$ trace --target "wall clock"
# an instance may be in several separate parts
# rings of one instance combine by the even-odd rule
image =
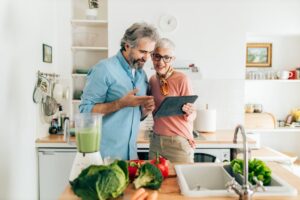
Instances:
[[[177,27],[178,23],[177,19],[174,16],[170,15],[163,15],[159,20],[159,28],[164,32],[170,32],[174,31]]]

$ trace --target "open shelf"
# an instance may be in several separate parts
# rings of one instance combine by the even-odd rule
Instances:
[[[76,104],[74,103],[78,104],[82,101],[78,99],[74,99],[73,98],[72,103]]]
[[[71,75],[73,76],[72,77],[76,78],[77,77],[86,77],[88,75],[86,74],[81,74],[75,73]]]
[[[294,79],[282,80],[278,79],[270,80],[259,80],[245,79],[246,82],[276,82],[280,83],[278,82],[291,83],[300,83],[300,79]]]
[[[295,128],[284,127],[280,128],[282,127],[278,128],[270,129],[247,129],[244,131],[249,132],[299,132],[300,134],[300,129],[299,127]]]
[[[77,19],[73,19],[72,21],[71,19],[71,24],[74,26],[107,26],[108,22],[105,20],[91,20]]]
[[[108,49],[108,47],[92,47],[84,46],[86,47],[80,46],[73,46],[70,48],[74,51],[79,50],[85,50],[90,51],[88,50],[93,51],[107,51]]]

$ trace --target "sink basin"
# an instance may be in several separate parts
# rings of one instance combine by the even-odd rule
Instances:
[[[229,174],[223,167],[223,165],[217,164],[213,164],[197,164],[175,165],[175,169],[177,174],[178,181],[182,194],[186,196],[196,197],[199,196],[234,196],[237,195],[233,192],[228,192],[225,186],[227,182],[228,182],[233,178]]]
[[[206,164],[203,163],[199,164],[193,164],[175,165],[175,168],[180,189],[182,194],[186,196],[196,197],[203,196],[237,196],[237,194],[232,191],[228,192],[225,186],[227,182],[229,182],[234,177],[237,182],[242,186],[242,176],[237,176],[233,174],[230,165],[225,165],[216,163],[212,164],[213,163]],[[293,196],[297,195],[297,190],[291,186],[285,181],[276,175],[272,174],[271,186],[265,186],[266,191],[259,191],[254,194],[254,196]]]
[[[274,174],[272,174],[272,177],[271,182],[269,186],[265,186],[266,191],[258,190],[260,191],[255,192],[254,196],[294,196],[298,194],[297,189],[296,189],[288,184],[288,183],[279,177]],[[243,181],[243,176],[238,175],[233,173],[231,168],[230,165],[224,165],[224,169],[232,176],[234,177],[237,182],[241,185],[242,185]]]

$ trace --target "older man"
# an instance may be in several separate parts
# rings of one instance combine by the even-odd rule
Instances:
[[[102,135],[100,147],[100,151],[103,158],[108,157],[126,159],[137,159],[136,145],[136,141],[140,120],[154,109],[154,101],[152,96],[146,96],[146,93],[148,85],[147,76],[142,68],[154,49],[155,44],[159,37],[156,29],[152,26],[145,23],[135,23],[126,30],[121,42],[121,50],[115,56],[101,61],[90,70],[87,77],[87,82],[83,92],[81,104],[79,105],[80,112],[91,112],[104,114],[102,128]]]

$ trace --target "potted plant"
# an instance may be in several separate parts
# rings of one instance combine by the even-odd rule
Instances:
[[[87,19],[93,20],[97,19],[98,12],[98,8],[99,4],[98,0],[88,0],[88,4],[89,6],[87,10],[86,11],[86,15]]]

